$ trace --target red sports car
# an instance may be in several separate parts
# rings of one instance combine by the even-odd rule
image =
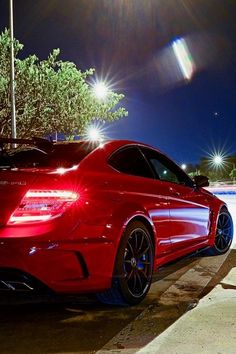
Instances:
[[[111,141],[101,144],[84,141],[53,143],[40,138],[24,139],[1,139],[0,141],[0,289],[7,291],[36,291],[44,286],[58,293],[83,293],[96,292],[101,301],[112,304],[137,304],[145,297],[150,287],[153,271],[163,264],[200,249],[206,249],[209,254],[215,255],[225,253],[230,247],[233,235],[233,223],[225,203],[201,187],[208,186],[208,179],[203,176],[196,176],[193,182],[181,168],[161,152],[145,144],[128,141]],[[6,148],[13,142],[17,144],[17,148]]]

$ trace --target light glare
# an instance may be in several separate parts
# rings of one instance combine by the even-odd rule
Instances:
[[[84,133],[84,136],[85,140],[89,140],[91,142],[97,142],[101,143],[104,141],[105,137],[105,129],[98,123],[94,123],[94,124],[87,127]]]
[[[214,169],[225,169],[228,165],[228,161],[226,152],[223,151],[223,149],[219,150],[214,149],[214,151],[213,152],[208,154],[209,156],[209,165]]]
[[[100,140],[101,136],[101,133],[99,129],[95,127],[90,127],[87,132],[88,138],[88,139],[92,141],[96,141]]]
[[[176,57],[182,73],[184,78],[187,80],[191,79],[195,70],[195,66],[193,60],[193,59],[187,45],[186,41],[182,38],[177,40],[173,42],[172,46],[175,56]]]
[[[99,99],[104,99],[106,98],[108,93],[108,89],[107,85],[103,82],[98,82],[94,84],[93,89],[95,96]]]
[[[223,159],[222,156],[218,155],[216,155],[215,157],[214,155],[213,162],[217,165],[221,165],[223,163]]]

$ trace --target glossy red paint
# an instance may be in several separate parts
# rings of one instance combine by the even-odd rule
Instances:
[[[0,270],[17,270],[32,276],[56,292],[67,293],[96,292],[110,288],[118,249],[125,229],[133,220],[139,220],[149,229],[154,245],[154,268],[167,262],[214,243],[218,213],[224,203],[203,189],[158,179],[131,175],[119,172],[109,164],[109,158],[118,150],[128,146],[149,149],[146,145],[128,141],[112,141],[103,144],[91,152],[75,167],[62,170],[53,168],[21,168],[0,171]],[[57,216],[43,220],[27,218],[18,222],[17,215],[24,216],[22,209],[33,190],[37,192],[36,209],[40,203],[40,195],[50,199],[50,191],[55,194],[52,199],[58,195],[63,195],[64,191],[71,193],[72,200]],[[53,205],[44,201],[42,209]],[[63,145],[70,151],[70,142]],[[156,149],[150,148],[154,152],[159,153]]]

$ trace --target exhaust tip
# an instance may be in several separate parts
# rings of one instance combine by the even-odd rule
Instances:
[[[16,281],[0,280],[0,290],[11,291],[33,291],[34,289],[33,287],[24,282]]]

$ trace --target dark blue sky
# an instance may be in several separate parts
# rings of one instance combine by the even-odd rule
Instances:
[[[197,162],[200,157],[215,150],[223,150],[229,154],[236,154],[236,58],[236,0],[95,0],[14,0],[15,18],[15,36],[24,46],[23,57],[34,53],[43,60],[53,48],[61,48],[61,59],[75,62],[80,69],[95,67],[98,76],[107,77],[114,86],[113,89],[125,93],[126,99],[124,103],[129,112],[128,117],[110,125],[107,130],[108,136],[114,138],[125,138],[142,141],[158,147],[179,162]],[[180,80],[180,70],[177,63],[173,63],[173,52],[170,45],[177,38],[185,38],[196,70],[190,82]],[[8,0],[0,0],[0,31],[8,26]]]

